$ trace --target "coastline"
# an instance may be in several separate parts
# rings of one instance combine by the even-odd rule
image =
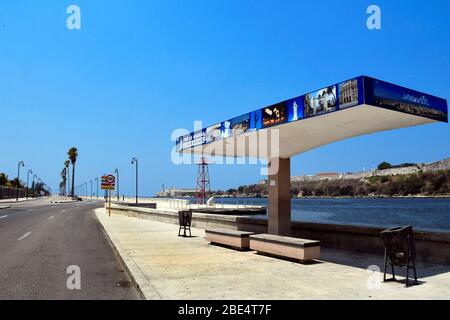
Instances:
[[[445,194],[443,195],[424,195],[392,196],[387,195],[367,196],[304,196],[300,197],[296,196],[291,196],[291,199],[374,199],[385,198],[389,199],[402,198],[402,199],[409,198],[422,198],[427,199],[440,198],[438,199],[445,198],[450,198],[450,194]],[[256,199],[260,198],[263,199],[267,199],[267,196],[261,196],[257,197],[251,196],[218,196],[212,195],[212,197],[219,199],[223,198],[226,199],[234,199],[232,198],[241,199]],[[184,199],[190,199],[188,196]],[[166,198],[169,199],[175,199],[173,198]]]

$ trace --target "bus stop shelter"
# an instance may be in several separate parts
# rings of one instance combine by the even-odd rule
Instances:
[[[176,140],[176,148],[179,153],[214,157],[261,158],[269,160],[268,173],[268,234],[290,235],[291,214],[290,193],[290,157],[330,143],[353,137],[376,132],[439,122],[448,122],[447,100],[438,97],[365,76],[360,76],[290,99],[223,121],[180,137]]]

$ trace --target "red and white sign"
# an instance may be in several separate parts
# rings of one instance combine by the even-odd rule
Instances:
[[[106,190],[114,190],[115,188],[115,176],[111,174],[107,175],[103,175],[101,181],[101,189]]]

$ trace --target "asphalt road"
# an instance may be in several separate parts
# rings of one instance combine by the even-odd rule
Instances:
[[[102,206],[103,202],[90,200],[75,203],[57,204],[50,203],[49,198],[13,204],[10,209],[0,209],[0,299],[136,299],[140,298],[120,260],[111,246],[94,213],[94,209]],[[71,284],[77,283],[75,268],[67,270],[68,266],[78,266],[80,271],[79,283],[82,289],[68,289],[67,280]]]

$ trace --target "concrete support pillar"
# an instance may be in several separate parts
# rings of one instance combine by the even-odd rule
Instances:
[[[290,179],[290,158],[285,159],[277,158],[270,160],[269,168],[268,183],[268,233],[278,235],[289,236],[291,227],[291,218]]]

